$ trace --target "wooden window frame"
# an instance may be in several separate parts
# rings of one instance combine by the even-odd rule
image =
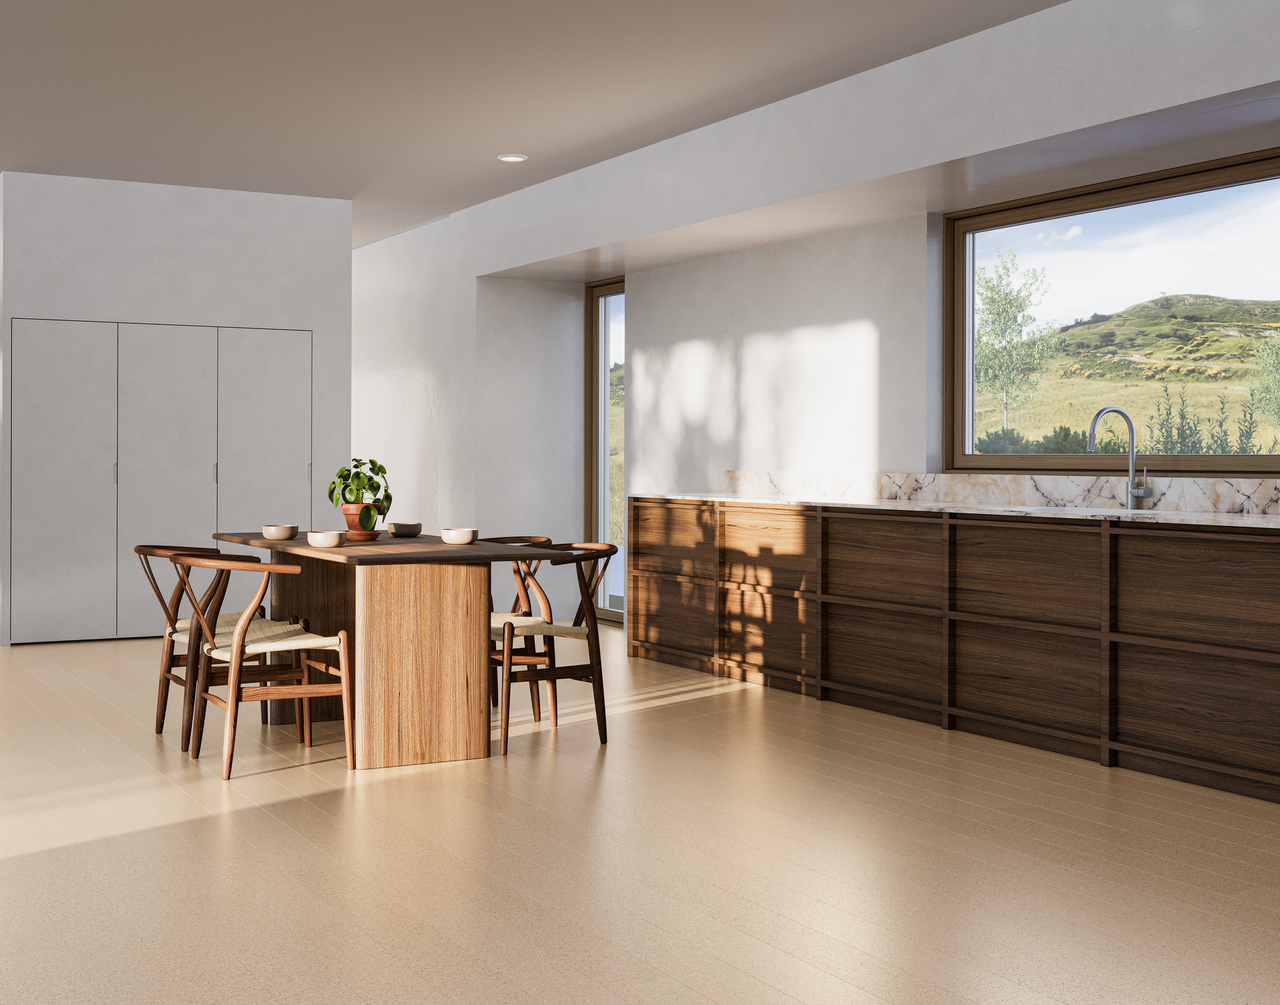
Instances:
[[[585,284],[585,380],[584,424],[585,462],[584,491],[584,540],[594,542],[600,541],[598,513],[600,470],[600,299],[625,291],[625,276]],[[623,619],[622,614],[609,608],[602,608],[597,605],[599,619],[621,624]]]
[[[965,453],[966,349],[966,315],[967,283],[965,247],[968,233],[1261,180],[1280,177],[1280,147],[1266,150],[945,215],[944,220],[944,387],[944,470],[948,472],[1035,473],[1090,473],[1127,470],[1126,455],[974,455]],[[1138,455],[1152,475],[1275,475],[1280,472],[1280,455]]]

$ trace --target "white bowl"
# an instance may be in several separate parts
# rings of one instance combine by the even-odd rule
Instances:
[[[334,531],[308,531],[307,536],[307,542],[309,546],[320,548],[328,548],[340,546],[345,542],[346,532]]]
[[[444,542],[449,544],[460,545],[470,544],[476,541],[478,537],[478,528],[444,528],[441,532],[441,536]]]
[[[265,538],[269,540],[277,540],[281,541],[295,539],[298,533],[298,525],[263,525],[262,529],[262,533]]]

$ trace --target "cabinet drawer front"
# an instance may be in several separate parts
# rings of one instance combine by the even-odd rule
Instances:
[[[869,519],[836,518],[826,521],[825,569],[826,593],[838,596],[904,604],[939,610],[943,601],[945,545],[941,520],[881,521]]]
[[[729,661],[766,672],[772,670],[780,673],[801,674],[814,653],[816,617],[816,605],[790,597],[735,590],[725,590],[721,593],[724,621],[724,655]]]
[[[715,589],[708,585],[685,583],[643,575],[632,575],[628,584],[631,592],[629,603],[632,639],[640,644],[685,652],[708,658],[714,656],[715,628]]]
[[[781,507],[766,509],[725,506],[722,511],[723,517],[724,553],[722,578],[729,582],[752,584],[789,590],[817,590],[817,522],[812,514]]]
[[[1280,772],[1280,667],[1227,658],[1129,645],[1117,646],[1117,739],[1123,742],[1266,771]]]
[[[957,611],[1017,618],[1028,621],[1087,628],[1100,627],[1102,570],[1100,533],[1033,527],[992,526],[958,524],[955,529],[955,582]]]
[[[823,652],[825,665],[824,677],[834,681],[873,689],[887,694],[941,703],[943,698],[943,631],[940,617],[903,614],[832,605],[827,612]]]
[[[960,623],[955,629],[955,699],[957,707],[1097,738],[1101,724],[1099,643],[1094,640],[989,625]]]
[[[716,515],[714,507],[694,505],[652,505],[634,501],[631,532],[628,542],[631,567],[638,570],[688,576],[711,580],[717,577]]]
[[[1275,572],[1275,563],[1280,560],[1280,544],[1253,542],[1122,535],[1117,542],[1117,628],[1122,632],[1190,641],[1214,641],[1247,648],[1273,649],[1280,638],[1280,579]]]

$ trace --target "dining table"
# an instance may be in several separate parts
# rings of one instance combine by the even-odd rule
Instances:
[[[297,616],[308,618],[310,631],[329,637],[344,629],[350,633],[354,672],[355,767],[363,769],[489,757],[491,736],[489,686],[490,563],[559,558],[564,553],[534,546],[479,542],[454,546],[433,535],[396,539],[385,532],[376,540],[328,548],[312,547],[303,540],[269,540],[259,532],[214,533],[214,540],[271,551],[271,562],[300,566],[300,575],[272,575],[269,616],[275,621]]]

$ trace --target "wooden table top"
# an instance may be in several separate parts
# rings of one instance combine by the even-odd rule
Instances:
[[[545,560],[563,557],[564,552],[529,546],[479,542],[469,545],[452,545],[444,543],[440,537],[425,535],[414,538],[393,538],[385,530],[377,541],[349,543],[333,548],[317,548],[309,546],[301,533],[298,539],[283,541],[268,540],[258,532],[231,532],[213,534],[214,540],[308,557],[341,564],[364,565],[421,564],[426,563],[459,564],[482,564],[520,559]]]

